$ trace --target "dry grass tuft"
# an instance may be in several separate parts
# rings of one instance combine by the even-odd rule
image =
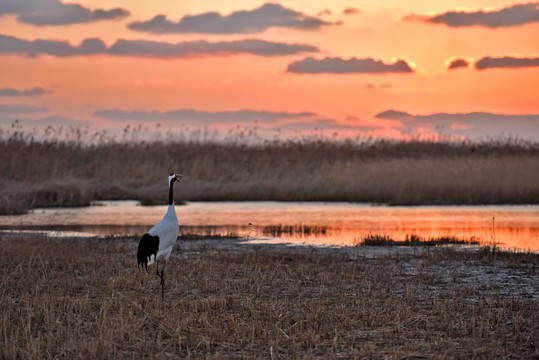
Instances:
[[[357,246],[433,246],[456,245],[479,245],[481,242],[474,237],[468,238],[461,238],[453,236],[443,236],[432,238],[423,238],[415,234],[406,235],[405,239],[400,241],[392,239],[388,234],[369,234],[365,236],[355,239],[354,244]]]
[[[136,242],[103,241],[87,242],[12,237],[0,240],[1,295],[0,358],[207,358],[274,358],[538,358],[539,308],[538,293],[539,258],[529,258],[526,262],[511,266],[499,261],[484,264],[468,255],[445,249],[430,251],[421,255],[395,255],[372,259],[304,252],[261,252],[225,253],[172,258],[167,265],[166,301],[161,301],[158,277],[137,272],[134,255]],[[530,287],[519,289],[521,283],[529,284],[533,291],[529,298]],[[481,280],[493,272],[496,276]]]

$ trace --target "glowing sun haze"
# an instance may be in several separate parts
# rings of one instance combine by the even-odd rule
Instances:
[[[395,1],[358,2],[344,1],[206,1],[202,2],[115,0],[1,0],[0,7],[0,127],[8,127],[16,118],[26,127],[91,125],[94,129],[119,129],[140,123],[153,129],[157,123],[176,132],[184,127],[222,130],[257,127],[263,134],[308,133],[316,129],[327,135],[401,137],[405,135],[436,134],[475,138],[510,135],[539,140],[539,2],[468,1],[465,8],[455,6],[453,1]]]

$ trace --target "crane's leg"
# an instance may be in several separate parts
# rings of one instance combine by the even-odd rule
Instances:
[[[166,263],[166,261],[167,260],[163,259],[163,265],[162,267],[160,276],[163,277],[164,275],[164,271]]]
[[[167,260],[163,259],[163,264],[160,276],[161,277],[162,295],[163,300],[164,298],[165,281],[164,279],[164,271],[166,263],[166,261]]]
[[[164,271],[166,263],[166,261],[167,260],[163,259],[163,265],[160,273],[159,270],[159,261],[156,261],[156,274],[161,278],[162,294],[162,298],[164,298],[164,289],[165,285],[164,276]]]

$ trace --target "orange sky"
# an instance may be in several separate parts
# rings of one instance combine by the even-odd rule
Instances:
[[[174,131],[185,125],[194,128],[206,126],[223,130],[240,127],[251,128],[257,118],[260,131],[273,135],[279,130],[294,134],[311,132],[315,127],[324,129],[324,134],[401,137],[405,134],[433,133],[474,138],[512,134],[539,140],[539,5],[506,1],[467,1],[464,7],[456,7],[452,1],[386,1],[368,2],[332,1],[287,1],[275,2],[231,1],[180,2],[176,0],[149,1],[101,0],[78,1],[76,17],[66,0],[26,0],[31,7],[22,10],[19,0],[7,0],[0,8],[0,126],[5,128],[16,119],[29,128],[40,125],[91,124],[92,128],[121,129],[127,124],[144,124],[152,129],[158,121]],[[154,53],[150,57],[143,49],[165,43],[169,45],[205,40],[187,54]],[[159,14],[173,29],[158,33],[127,26],[134,23],[147,23]],[[130,53],[118,53],[113,45],[120,40],[144,40],[145,44],[130,42]],[[99,39],[104,45],[94,46],[91,55],[78,46],[88,38]],[[466,60],[470,66],[449,70],[448,64],[457,58]],[[476,62],[486,57],[495,58],[486,69],[476,69]],[[309,57],[314,66],[330,66],[321,73],[306,68]],[[59,55],[58,41],[69,42],[68,54]],[[410,71],[394,70],[400,59]],[[456,11],[452,24],[442,15]],[[190,24],[179,22],[186,15],[192,15]],[[243,19],[228,16],[242,11]],[[387,110],[396,110],[400,116],[388,115]],[[213,20],[203,16],[214,11]],[[244,53],[245,46],[257,53]],[[256,45],[246,43],[247,39],[257,41]],[[378,62],[374,70],[366,65]],[[243,20],[252,27],[242,28]],[[353,69],[342,73],[346,65]]]

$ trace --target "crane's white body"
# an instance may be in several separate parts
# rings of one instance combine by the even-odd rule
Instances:
[[[165,283],[164,272],[166,262],[170,256],[174,245],[177,239],[179,231],[179,222],[175,211],[173,191],[173,186],[174,182],[180,182],[181,174],[170,173],[168,178],[169,186],[169,199],[167,211],[161,221],[151,228],[142,238],[139,243],[137,251],[137,260],[139,268],[142,264],[147,273],[147,265],[157,262],[156,273],[161,279],[162,293],[162,298],[164,298]],[[159,271],[159,261],[163,259],[161,271]]]
[[[159,246],[156,258],[152,255],[147,265],[153,264],[155,260],[160,260],[162,259],[167,260],[171,254],[172,250],[177,238],[179,231],[179,224],[174,205],[174,204],[169,205],[167,211],[162,220],[151,228],[148,232],[149,235],[156,236],[159,238]]]

